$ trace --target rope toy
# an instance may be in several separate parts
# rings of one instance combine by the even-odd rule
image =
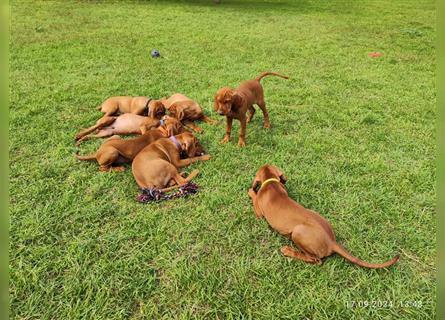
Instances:
[[[166,193],[160,190],[155,188],[151,188],[141,189],[141,192],[136,198],[137,201],[143,203],[156,202],[158,201],[174,199],[183,197],[187,197],[188,195],[197,193],[199,189],[198,185],[192,182],[189,182],[179,188],[178,191],[170,194],[166,194]]]

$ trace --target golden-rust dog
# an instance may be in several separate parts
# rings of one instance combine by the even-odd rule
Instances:
[[[164,98],[160,100],[164,106],[168,109],[169,115],[176,118],[182,122],[182,124],[199,133],[204,131],[193,122],[197,120],[201,120],[207,123],[212,124],[215,122],[204,114],[202,109],[197,102],[182,94],[176,93],[168,98]]]
[[[391,266],[399,260],[399,256],[396,256],[392,259],[383,263],[368,263],[350,254],[347,250],[337,243],[333,229],[329,222],[319,214],[311,210],[305,208],[290,198],[289,198],[284,186],[287,180],[279,168],[269,165],[265,165],[259,169],[253,181],[252,188],[247,192],[252,200],[255,214],[259,218],[265,217],[270,226],[281,234],[292,240],[293,242],[301,251],[298,251],[291,247],[287,246],[282,247],[281,251],[283,255],[310,263],[316,264],[320,264],[322,258],[332,255],[333,253],[337,253],[351,262],[363,267],[372,268],[383,268]]]
[[[111,165],[131,162],[138,153],[145,147],[157,140],[184,132],[184,130],[181,124],[177,119],[167,116],[165,120],[160,120],[162,125],[157,128],[149,130],[140,136],[130,139],[122,139],[117,135],[112,137],[104,142],[94,154],[84,156],[74,155],[80,160],[95,160],[98,162],[100,171],[125,171],[125,166],[113,166]]]
[[[148,97],[115,96],[117,97],[111,97],[105,100],[97,109],[104,113],[104,116],[109,116],[127,113],[130,113],[140,115],[144,115],[148,114],[150,117],[150,107],[153,108],[156,101]],[[165,107],[164,109],[164,115],[165,113]]]
[[[244,147],[246,143],[245,144],[246,127],[247,123],[251,121],[255,112],[253,105],[256,104],[261,108],[264,118],[264,128],[270,128],[270,123],[269,116],[266,108],[266,104],[264,100],[264,92],[260,80],[266,76],[272,75],[287,79],[289,77],[272,72],[264,72],[255,79],[246,81],[240,84],[238,88],[234,89],[228,87],[224,87],[218,90],[214,98],[214,110],[220,115],[226,116],[227,125],[226,126],[226,133],[222,141],[223,143],[227,143],[230,139],[232,124],[233,119],[238,119],[241,125],[238,143],[239,146]],[[249,112],[248,116],[245,115]]]
[[[204,155],[196,156],[199,152],[199,143],[195,136],[189,132],[185,132],[178,135],[167,138],[160,139],[146,147],[133,159],[132,168],[133,175],[137,183],[140,188],[157,188],[163,191],[167,191],[185,184],[198,174],[198,170],[194,170],[186,179],[178,172],[178,168],[182,168],[198,161],[205,161],[210,159],[210,155]],[[188,158],[183,159],[179,158],[182,151],[186,152]]]

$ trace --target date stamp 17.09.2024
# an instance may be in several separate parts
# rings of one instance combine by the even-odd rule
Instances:
[[[383,308],[381,309],[388,308],[422,308],[424,304],[423,301],[419,300],[394,301],[390,300],[350,300],[345,302],[346,308]]]

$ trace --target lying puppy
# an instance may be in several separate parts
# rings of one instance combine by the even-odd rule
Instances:
[[[125,166],[118,166],[112,167],[113,164],[119,164],[131,162],[134,158],[142,149],[156,140],[178,134],[185,131],[184,130],[181,124],[176,118],[169,117],[165,120],[161,119],[161,124],[158,128],[149,130],[140,136],[130,139],[122,139],[116,135],[105,141],[94,154],[85,156],[75,155],[79,160],[91,160],[96,159],[99,165],[99,171],[125,171]]]
[[[251,121],[255,112],[253,104],[257,104],[262,110],[264,118],[264,128],[269,128],[270,124],[269,117],[264,99],[263,89],[259,81],[265,76],[272,75],[288,79],[288,77],[272,72],[264,72],[255,79],[246,81],[240,84],[238,88],[234,89],[228,87],[224,87],[218,90],[214,98],[214,109],[218,114],[226,116],[227,122],[226,129],[226,133],[221,143],[227,143],[230,139],[232,125],[232,121],[234,118],[239,120],[241,124],[240,133],[238,143],[239,146],[244,147],[245,145],[246,124]],[[245,117],[248,110],[249,112],[249,117]]]
[[[164,98],[160,100],[164,106],[168,109],[169,115],[176,118],[182,122],[186,126],[199,133],[203,133],[203,130],[194,124],[194,120],[202,120],[210,124],[214,124],[214,121],[204,115],[202,108],[200,107],[198,103],[184,95],[179,93],[177,93],[168,98]]]
[[[132,165],[132,169],[133,175],[138,185],[141,189],[150,188],[157,188],[163,191],[167,191],[185,184],[198,174],[198,170],[194,170],[187,178],[183,178],[177,169],[187,166],[198,161],[205,161],[210,159],[209,155],[196,156],[199,152],[199,143],[195,136],[188,131],[178,135],[160,139],[141,150],[134,159]],[[181,151],[185,151],[189,158],[181,159],[180,156]]]
[[[94,138],[102,138],[114,135],[143,134],[150,129],[160,125],[160,120],[156,118],[148,117],[128,113],[117,116],[105,116],[98,120],[96,124],[90,128],[82,129],[75,137],[77,147],[82,141]],[[89,134],[97,130],[96,135],[91,135]]]
[[[399,255],[386,262],[378,264],[370,263],[360,260],[352,255],[336,242],[335,235],[333,230],[329,222],[319,214],[303,207],[289,197],[284,187],[287,179],[279,169],[270,165],[265,165],[258,170],[255,177],[251,188],[248,193],[253,202],[255,215],[259,218],[265,217],[270,226],[281,234],[291,239],[301,251],[300,252],[288,246],[281,247],[281,251],[283,255],[310,263],[316,264],[320,264],[322,258],[332,255],[333,253],[337,253],[348,260],[360,266],[370,268],[383,268],[391,266],[399,260]],[[255,191],[259,185],[259,190]]]
[[[156,101],[150,98],[146,97],[117,96],[106,99],[97,109],[104,113],[104,116],[109,116],[126,113],[130,113],[140,115],[146,115],[148,110],[148,114],[150,117],[150,104]],[[164,112],[161,116],[165,114],[165,107]]]

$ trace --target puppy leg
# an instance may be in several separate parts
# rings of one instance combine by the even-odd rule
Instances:
[[[220,142],[224,143],[227,143],[230,139],[231,132],[232,126],[233,118],[229,117],[226,117],[226,122],[227,120],[226,127],[226,133],[222,141]]]
[[[264,118],[264,122],[263,127],[266,128],[270,128],[270,123],[269,116],[268,112],[266,108],[266,104],[264,100],[264,98],[260,99],[257,104],[261,109],[263,113]]]
[[[113,135],[115,133],[111,130],[101,130],[95,135],[87,135],[83,137],[76,142],[76,146],[79,146],[81,142],[86,140],[93,139],[109,137]]]
[[[114,166],[116,167],[110,166],[100,166],[99,169],[99,171],[104,172],[108,172],[112,171],[117,172],[121,172],[125,171],[125,167],[121,166]]]
[[[196,132],[201,133],[203,133],[203,129],[202,129],[196,125],[193,121],[189,120],[183,120],[183,125],[191,129]]]
[[[247,146],[246,145],[245,141],[246,129],[247,121],[246,123],[246,118],[244,115],[240,120],[241,127],[240,129],[240,133],[238,142],[238,146],[243,147]]]
[[[105,116],[98,120],[94,126],[84,129],[83,129],[76,135],[75,140],[78,140],[87,135],[98,129],[111,125],[117,118],[118,117],[113,117]]]
[[[123,139],[118,135],[114,135],[109,138],[105,140],[105,142],[108,141],[118,139]]]
[[[320,234],[320,230],[316,230],[312,227],[310,227],[303,225],[298,225],[293,228],[291,236],[292,241],[301,249],[306,258],[306,262],[317,264],[321,264],[321,257],[326,256],[322,254],[323,248],[323,234]]]
[[[217,121],[210,118],[205,115],[202,115],[201,120],[202,120],[207,123],[212,125],[217,123]]]
[[[176,158],[171,159],[171,161],[175,167],[180,168],[185,167],[193,163],[195,163],[199,161],[207,161],[211,159],[210,155],[205,155],[194,157],[184,159],[180,159],[178,154],[178,157]]]
[[[199,170],[193,170],[189,175],[187,178],[183,178],[181,174],[177,172],[174,174],[171,180],[172,181],[176,182],[177,183],[173,185],[163,189],[160,189],[164,192],[167,192],[177,188],[189,182],[199,174]]]
[[[97,151],[96,158],[99,165],[100,166],[99,171],[105,172],[107,171],[114,170],[114,168],[112,168],[112,164],[116,162],[119,158],[119,151],[113,147],[111,146],[105,146],[101,148]],[[121,168],[125,169],[124,167]],[[119,170],[121,169],[116,169]]]
[[[313,257],[305,253],[300,252],[289,246],[283,246],[280,251],[284,256],[293,258],[294,259],[302,260],[302,261],[313,264],[319,264],[321,263],[320,259],[316,258]]]
[[[247,118],[247,123],[249,123],[252,119],[254,115],[256,110],[255,109],[253,106],[249,106],[248,111],[249,114]]]

